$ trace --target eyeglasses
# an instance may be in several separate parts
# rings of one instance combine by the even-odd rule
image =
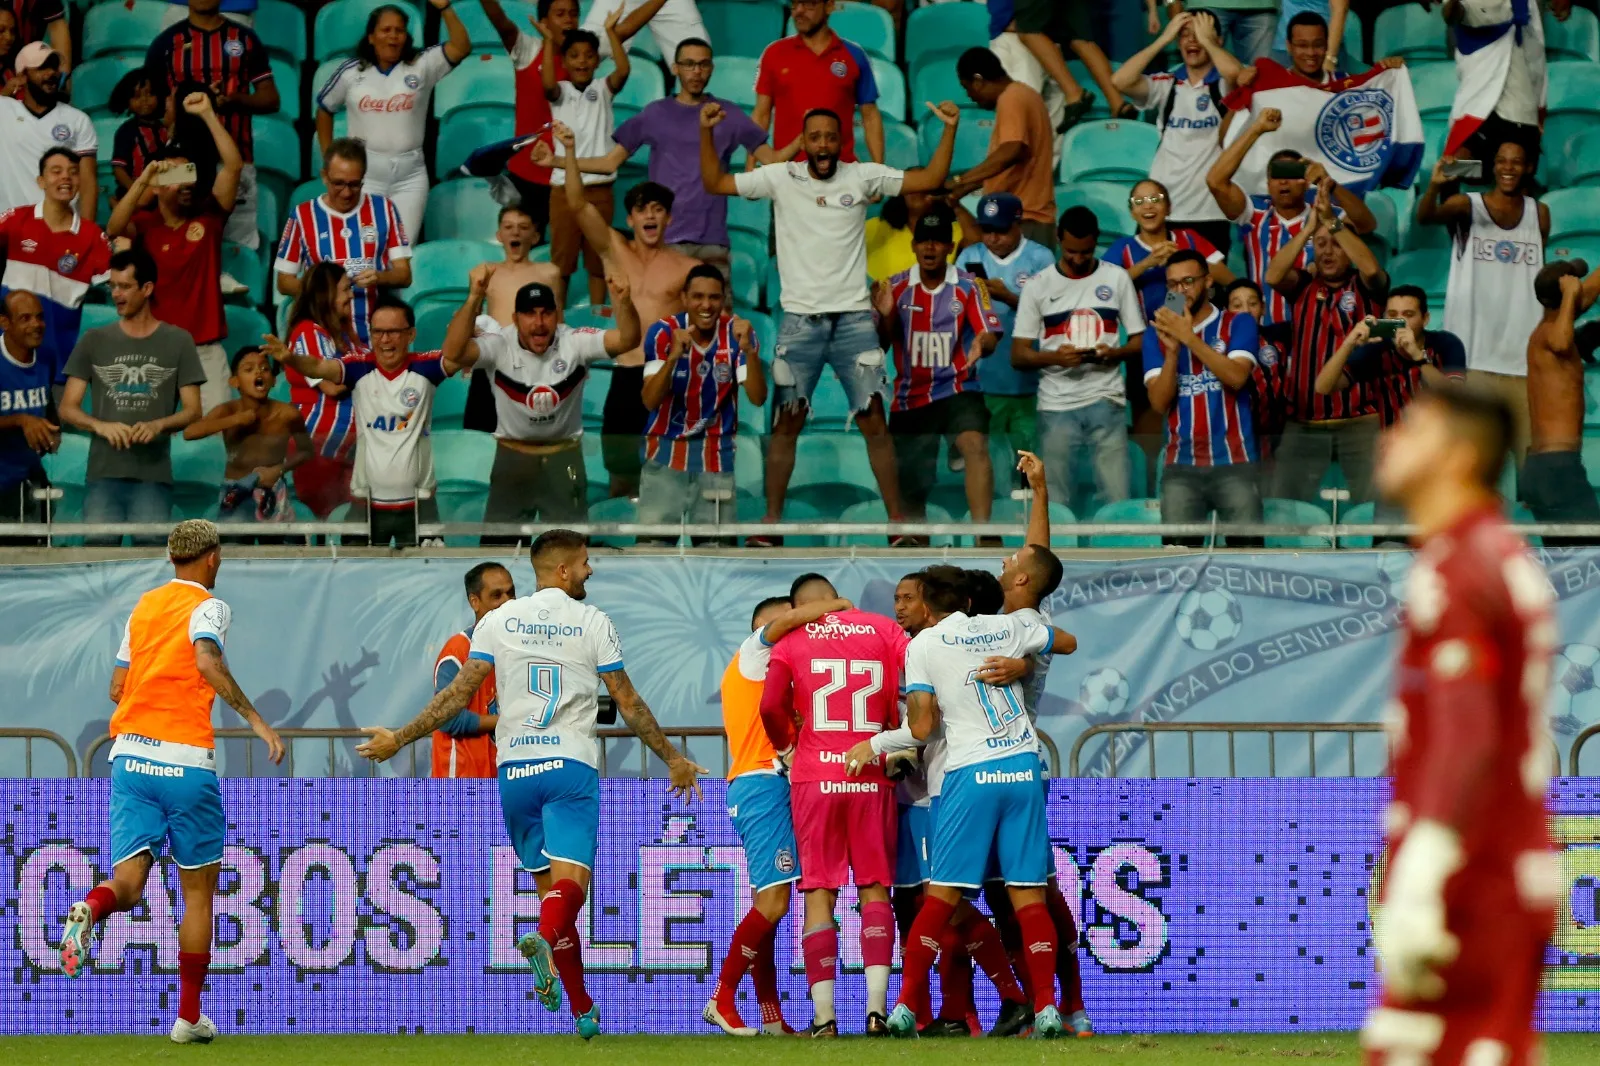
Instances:
[[[676,65],[686,70],[711,70],[713,67],[713,60],[709,59],[705,60],[681,60],[677,61]]]
[[[369,332],[372,337],[383,336],[399,336],[411,331],[409,327],[394,329],[385,329],[374,327],[369,327]]]
[[[338,189],[352,191],[358,191],[364,186],[364,179],[359,179],[352,181],[337,181],[330,179],[325,179],[327,186],[331,189]]]
[[[1167,286],[1169,290],[1194,288],[1198,283],[1207,280],[1207,275],[1196,275],[1182,278],[1169,278],[1167,281]]]
[[[1136,207],[1148,204],[1153,205],[1163,202],[1168,198],[1163,194],[1152,194],[1152,195],[1141,197],[1130,197],[1130,204]]]

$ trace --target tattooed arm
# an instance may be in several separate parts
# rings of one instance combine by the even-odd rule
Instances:
[[[624,669],[606,671],[600,675],[623,719],[638,738],[668,766],[672,793],[687,797],[691,790],[697,799],[702,796],[697,776],[709,772],[704,768],[690,761],[666,739],[649,707],[637,692]]]
[[[196,666],[200,674],[224,701],[243,717],[257,737],[267,744],[270,760],[275,764],[281,763],[285,755],[284,745],[277,733],[262,718],[234,679],[219,645],[207,638],[195,641]]]
[[[466,707],[478,689],[493,671],[493,663],[482,659],[469,658],[462,666],[451,683],[436,694],[419,714],[398,731],[380,727],[364,727],[362,731],[371,737],[356,748],[358,754],[375,761],[386,761],[407,745],[430,734]]]

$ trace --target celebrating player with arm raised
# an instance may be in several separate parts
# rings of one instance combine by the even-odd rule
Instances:
[[[533,873],[541,902],[539,930],[523,937],[517,945],[532,966],[538,998],[548,1011],[558,1011],[563,983],[578,1034],[588,1040],[599,1033],[600,1013],[585,990],[576,918],[585,900],[597,847],[599,812],[598,749],[595,739],[599,683],[603,681],[624,720],[644,744],[666,764],[673,794],[701,796],[697,776],[706,772],[671,746],[625,672],[619,638],[608,615],[582,602],[591,569],[584,535],[560,529],[543,532],[530,548],[537,589],[533,595],[512,600],[484,616],[475,627],[469,657],[454,681],[398,732],[376,727],[358,752],[374,760],[385,761],[406,745],[426,736],[465,707],[491,671],[495,676],[500,713],[496,734],[499,787],[507,831],[523,868]]]
[[[1418,549],[1407,582],[1397,699],[1389,705],[1393,797],[1384,817],[1389,853],[1373,935],[1384,972],[1383,1003],[1369,1014],[1362,1038],[1370,1064],[1527,1064],[1542,1060],[1533,1016],[1545,949],[1552,934],[1561,881],[1547,821],[1546,802],[1551,750],[1544,710],[1556,634],[1549,581],[1502,514],[1496,489],[1512,439],[1513,419],[1502,399],[1452,381],[1418,394],[1385,439],[1376,478],[1381,492],[1403,507],[1417,530]]]

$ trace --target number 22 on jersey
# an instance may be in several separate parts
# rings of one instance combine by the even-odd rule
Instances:
[[[836,732],[874,733],[882,731],[882,723],[871,721],[869,702],[871,697],[881,691],[883,683],[883,663],[872,660],[816,659],[811,662],[812,674],[828,676],[812,693],[812,728],[819,732]],[[848,719],[831,717],[829,701],[848,688],[850,704]],[[833,700],[840,712],[844,711],[842,700]],[[856,677],[866,679],[851,686]]]

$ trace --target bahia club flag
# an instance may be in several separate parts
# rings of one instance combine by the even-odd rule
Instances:
[[[1234,178],[1248,195],[1265,194],[1267,162],[1274,153],[1290,148],[1310,160],[1322,163],[1334,181],[1361,196],[1380,186],[1410,187],[1418,173],[1424,148],[1424,134],[1407,69],[1376,65],[1369,71],[1319,86],[1267,58],[1257,62],[1257,76],[1251,85],[1235,90],[1224,102],[1236,114],[1229,127],[1225,143],[1234,142],[1261,111],[1276,107],[1283,115],[1281,128],[1256,140]]]
[[[1521,54],[1539,107],[1544,108],[1547,89],[1546,55],[1542,25],[1537,7],[1529,0],[1471,0],[1463,4],[1463,20],[1452,28],[1456,49],[1455,63],[1459,86],[1451,111],[1449,132],[1442,154],[1453,155],[1481,127],[1500,100],[1516,54]]]

